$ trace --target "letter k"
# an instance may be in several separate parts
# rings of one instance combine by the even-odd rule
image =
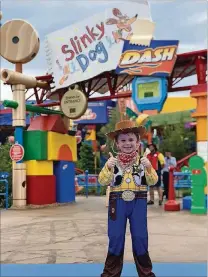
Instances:
[[[93,40],[97,40],[96,39],[95,37],[99,35],[98,34],[93,32],[94,28],[95,27],[91,28],[91,31],[87,25],[86,27],[87,31]]]

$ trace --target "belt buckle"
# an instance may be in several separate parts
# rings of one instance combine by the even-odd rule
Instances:
[[[128,202],[129,201],[133,201],[135,198],[135,193],[134,192],[129,190],[125,190],[124,192],[123,190],[122,197],[123,200]]]

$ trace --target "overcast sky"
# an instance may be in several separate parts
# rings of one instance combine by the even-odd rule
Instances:
[[[39,52],[36,58],[31,62],[23,66],[24,73],[34,76],[44,75],[47,70],[44,48],[44,39],[47,34],[63,28],[99,12],[103,11],[103,7],[114,7],[114,1],[102,1],[96,0],[92,1],[82,0],[84,1],[41,0],[3,0],[1,3],[1,9],[3,13],[2,25],[9,20],[17,18],[26,20],[32,24],[39,33],[41,44]],[[179,40],[179,46],[178,53],[182,53],[207,48],[207,0],[149,0],[151,8],[152,19],[156,24],[155,39],[175,39]],[[12,99],[10,90],[8,86],[3,86],[1,82],[1,99]],[[1,58],[1,68],[5,68],[14,69],[14,66]],[[188,79],[184,83],[184,85],[195,82],[194,78]],[[117,3],[122,1],[116,1]]]

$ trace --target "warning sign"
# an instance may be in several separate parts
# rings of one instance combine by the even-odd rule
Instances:
[[[22,160],[24,156],[24,147],[23,149],[22,145],[18,144],[14,144],[10,149],[10,157],[13,161],[17,162]]]

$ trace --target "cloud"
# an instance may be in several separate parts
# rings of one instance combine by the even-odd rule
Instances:
[[[189,17],[186,22],[187,25],[190,25],[203,24],[207,22],[207,11],[202,11],[197,13],[196,13]]]
[[[180,53],[190,52],[193,51],[202,50],[207,48],[206,44],[205,42],[200,44],[192,43],[182,43],[180,44],[179,42],[178,52],[177,50],[178,55]]]

